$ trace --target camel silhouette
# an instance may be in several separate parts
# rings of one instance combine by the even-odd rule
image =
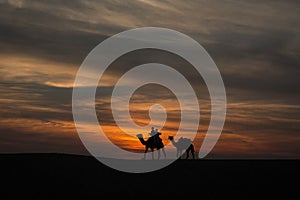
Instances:
[[[169,136],[168,138],[171,142],[176,148],[177,150],[176,157],[182,158],[181,157],[183,149],[184,150],[186,150],[186,160],[187,158],[188,160],[190,152],[192,154],[192,158],[195,159],[195,152],[194,145],[193,145],[191,140],[187,138],[182,138],[184,137],[179,138],[179,139],[176,143],[173,136]]]
[[[136,135],[142,144],[145,145],[144,158],[145,160],[146,156],[146,152],[147,154],[149,147],[152,153],[152,159],[154,159],[154,156],[153,152],[155,148],[156,149],[158,153],[158,158],[159,160],[161,156],[160,153],[160,149],[162,150],[165,158],[166,158],[166,154],[164,149],[164,145],[161,138],[158,136],[162,134],[159,132],[155,135],[150,137],[146,140],[145,141],[142,134],[138,134]],[[158,137],[158,141],[157,139]]]

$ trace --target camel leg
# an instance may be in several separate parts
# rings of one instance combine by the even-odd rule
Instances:
[[[189,157],[189,154],[190,148],[188,148],[186,152],[186,159],[190,158]]]
[[[177,154],[178,159],[181,159],[182,151],[181,149],[180,149]]]
[[[159,160],[161,156],[160,153],[160,149],[157,149],[158,154],[158,158]]]
[[[189,153],[193,154],[192,155],[193,160],[195,158],[194,154],[195,152],[194,145],[192,144],[188,147],[187,151],[187,155],[186,159],[190,158],[189,157]]]
[[[154,158],[154,154],[153,149],[151,149],[152,161]]]
[[[144,159],[146,159],[146,153],[148,152],[148,148],[150,147],[146,147],[144,153]]]
[[[164,155],[164,158],[166,158],[166,153],[163,147],[162,150],[162,151]]]
[[[195,152],[194,145],[192,143],[191,148],[191,150],[192,158],[195,159],[195,154],[194,156]]]

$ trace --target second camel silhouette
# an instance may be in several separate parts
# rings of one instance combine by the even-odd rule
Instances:
[[[168,138],[176,148],[177,150],[176,157],[182,158],[181,157],[183,149],[184,150],[186,150],[186,159],[188,159],[191,152],[192,155],[192,158],[195,159],[195,152],[194,145],[193,145],[191,140],[187,138],[182,138],[184,137],[179,138],[179,139],[176,143],[173,136],[169,136]]]

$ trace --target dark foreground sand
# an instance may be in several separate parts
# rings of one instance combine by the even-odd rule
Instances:
[[[299,199],[300,164],[300,160],[196,160],[178,160],[163,169],[153,172],[136,174],[121,172],[110,168],[104,165],[92,157],[86,156],[59,154],[1,154],[0,159],[1,169],[0,173],[1,181],[1,199],[37,199],[41,200],[48,199],[148,199],[259,199]]]

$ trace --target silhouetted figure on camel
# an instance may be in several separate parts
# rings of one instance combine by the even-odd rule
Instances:
[[[177,150],[176,157],[181,157],[183,149],[184,150],[186,150],[186,159],[188,159],[191,152],[192,156],[192,158],[195,159],[195,152],[194,145],[193,145],[191,140],[187,138],[182,138],[184,137],[179,138],[179,139],[176,143],[173,136],[169,136],[168,138],[176,148]]]
[[[148,134],[152,135],[146,140],[145,141],[142,134],[137,134],[137,136],[140,141],[144,146],[145,144],[144,159],[146,158],[146,152],[147,154],[149,147],[152,153],[152,159],[154,159],[154,155],[153,153],[154,149],[156,149],[158,153],[158,159],[160,159],[160,149],[161,149],[163,153],[165,158],[166,158],[166,154],[164,149],[164,145],[161,138],[158,136],[162,134],[156,130],[152,127],[152,131]]]

